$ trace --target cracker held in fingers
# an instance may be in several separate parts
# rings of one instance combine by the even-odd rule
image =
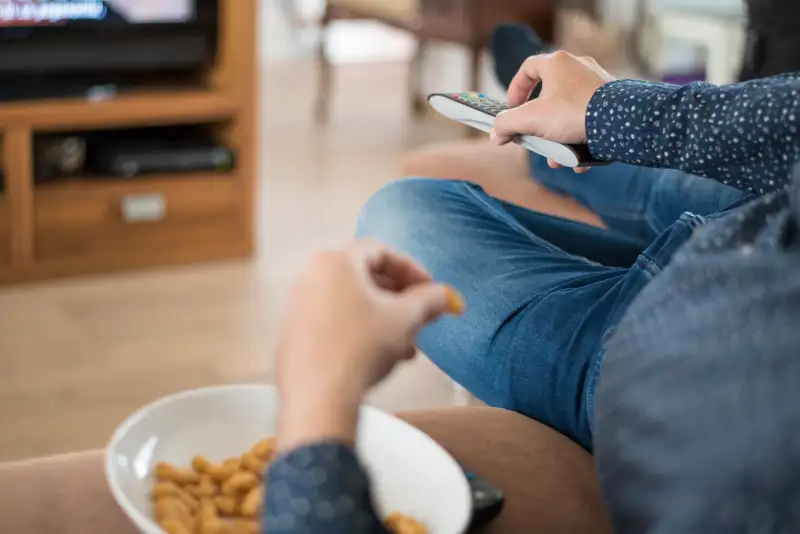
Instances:
[[[449,286],[446,288],[447,294],[447,313],[457,316],[462,315],[466,310],[466,305],[460,293],[454,288]]]

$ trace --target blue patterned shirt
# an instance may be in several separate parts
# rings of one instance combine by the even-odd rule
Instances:
[[[281,456],[271,463],[268,473],[268,486],[264,527],[269,534],[283,533],[302,534],[380,534],[387,533],[372,504],[368,479],[351,448],[341,443],[320,443],[297,449]]]
[[[793,170],[800,159],[800,77],[790,75],[723,87],[698,84],[681,87],[620,80],[603,87],[594,95],[587,115],[590,149],[598,157],[648,166],[670,167],[711,178],[754,194],[757,198],[725,213],[709,217],[631,304],[607,345],[596,397],[594,428],[595,454],[602,490],[616,533],[780,534],[800,531],[800,229],[800,175]]]
[[[800,158],[800,80],[795,74],[720,88],[701,83],[684,87],[625,80],[608,83],[595,92],[586,119],[590,151],[599,159],[678,169],[718,180],[756,195],[756,201],[709,219],[632,304],[606,348],[595,411],[594,443],[603,494],[617,534],[751,533],[770,534],[800,532],[800,348],[800,181],[792,184],[792,168]],[[264,527],[271,534],[386,534],[370,500],[369,483],[352,450],[340,444],[322,442],[280,456],[270,467]]]

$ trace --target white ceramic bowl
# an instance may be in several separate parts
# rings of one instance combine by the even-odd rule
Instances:
[[[152,518],[148,495],[153,483],[151,475],[155,464],[162,461],[188,466],[192,457],[199,454],[215,461],[241,454],[262,438],[275,434],[278,402],[277,391],[273,386],[244,385],[197,389],[166,397],[142,408],[118,427],[107,447],[105,465],[107,480],[115,500],[143,534],[164,534]],[[460,467],[445,450],[425,434],[400,419],[371,407],[361,407],[357,451],[372,480],[374,497],[380,514],[400,512],[419,519],[427,525],[431,534],[461,534],[466,531],[471,513],[471,498],[467,481]]]

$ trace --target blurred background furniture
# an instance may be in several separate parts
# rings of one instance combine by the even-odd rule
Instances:
[[[550,41],[554,35],[556,7],[577,7],[596,14],[594,0],[567,0],[562,2],[552,0],[328,0],[321,22],[322,32],[318,53],[319,69],[319,82],[316,112],[318,120],[323,121],[328,117],[332,91],[332,69],[326,51],[325,30],[333,21],[347,19],[371,19],[409,32],[417,38],[418,44],[411,66],[409,80],[409,96],[412,110],[417,115],[424,109],[425,99],[420,90],[420,73],[427,43],[437,41],[461,44],[468,49],[470,56],[469,83],[465,89],[478,90],[482,49],[488,44],[492,28],[500,22],[516,21],[526,23],[536,30],[543,39]]]
[[[698,2],[690,0],[638,0],[636,21],[633,26],[634,57],[638,59],[639,66],[652,77],[661,78],[663,69],[660,64],[665,48],[669,40],[688,43],[702,49],[705,57],[705,80],[717,85],[734,83],[738,80],[746,39],[746,16],[743,2],[718,0],[711,2]]]

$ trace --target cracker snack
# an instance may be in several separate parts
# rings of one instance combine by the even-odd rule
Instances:
[[[155,484],[151,492],[155,520],[167,534],[262,534],[261,518],[265,487],[265,471],[275,451],[275,439],[264,439],[238,457],[234,457],[217,464],[201,456],[193,457],[190,468],[184,468],[165,463],[157,464],[154,471]],[[394,513],[386,519],[386,527],[395,534],[427,534],[427,529],[420,523],[412,518]]]

